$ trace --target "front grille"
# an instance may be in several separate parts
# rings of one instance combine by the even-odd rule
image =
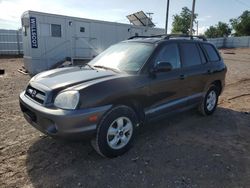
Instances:
[[[29,85],[26,90],[25,94],[37,102],[41,104],[43,104],[45,100],[45,93],[37,89],[32,87]]]

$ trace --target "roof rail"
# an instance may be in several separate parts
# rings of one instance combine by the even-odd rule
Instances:
[[[159,37],[163,37],[161,38],[169,40],[171,38],[176,38],[180,37],[185,38],[190,38],[190,40],[193,40],[195,38],[202,39],[203,41],[207,41],[206,37],[201,35],[194,35],[178,34],[163,34],[159,35],[145,36],[133,36],[127,39],[130,40],[136,38],[148,38]]]
[[[162,37],[162,35],[157,35],[147,36],[143,36],[135,35],[137,36],[133,36],[127,39],[130,40],[136,38],[149,38],[158,37]]]
[[[179,34],[169,34],[164,36],[166,37],[163,39],[177,38],[177,37],[190,38],[190,40],[193,40],[195,38],[202,39],[203,41],[207,41],[206,37],[201,35],[193,35]]]

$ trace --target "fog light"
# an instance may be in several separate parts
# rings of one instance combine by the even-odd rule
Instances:
[[[57,128],[53,125],[52,125],[47,128],[47,132],[50,134],[56,134],[58,132]]]

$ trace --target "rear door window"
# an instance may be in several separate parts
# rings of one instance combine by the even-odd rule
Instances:
[[[201,59],[201,60],[203,64],[207,62],[204,52],[201,48],[201,46],[197,46],[198,48]]]
[[[182,63],[183,67],[188,67],[196,65],[200,65],[201,63],[201,58],[199,52],[199,51],[196,44],[194,43],[181,43],[180,46],[182,59]]]
[[[217,52],[213,46],[209,44],[202,44],[202,45],[204,48],[207,54],[210,61],[219,61],[220,59],[220,58]]]

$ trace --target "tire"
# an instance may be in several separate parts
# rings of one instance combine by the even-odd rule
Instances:
[[[101,155],[105,157],[111,158],[116,157],[123,154],[128,151],[131,147],[133,143],[135,135],[135,130],[138,120],[136,114],[132,108],[122,105],[120,105],[113,108],[103,116],[98,125],[96,137],[92,139],[92,145],[97,152]]]
[[[202,115],[206,116],[208,115],[212,115],[216,109],[218,101],[219,94],[218,89],[216,86],[213,85],[211,86],[210,87],[206,93],[205,97],[204,97],[202,102],[199,107],[199,111],[200,111]]]

